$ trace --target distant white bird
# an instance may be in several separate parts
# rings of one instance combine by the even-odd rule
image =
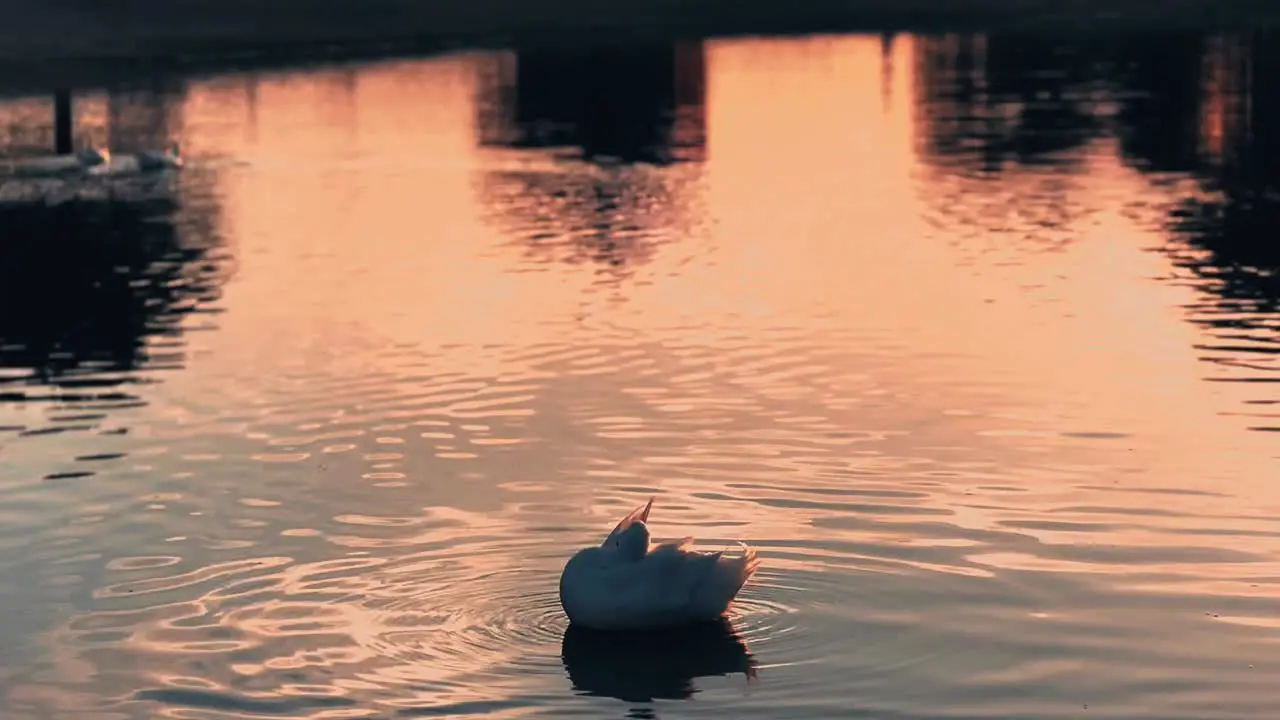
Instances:
[[[745,583],[754,575],[760,563],[756,551],[744,545],[742,555],[728,556],[721,552],[701,552],[690,549],[694,538],[686,537],[677,542],[650,546],[650,534],[646,524],[653,502],[652,497],[645,506],[636,509],[623,518],[600,546],[581,549],[568,561],[562,573],[559,586],[560,602],[571,623],[598,630],[653,628],[712,621],[722,616]]]
[[[137,154],[137,160],[141,170],[152,170],[181,167],[183,163],[178,143],[173,142],[163,151],[143,151]]]
[[[82,148],[74,153],[75,162],[82,168],[90,168],[107,164],[110,160],[111,155],[108,150],[98,148],[90,144]]]
[[[12,172],[24,176],[63,176],[79,174],[86,172],[98,172],[110,161],[110,154],[107,150],[97,148],[89,144],[70,154],[25,158],[8,163]]]
[[[162,151],[146,150],[135,153],[124,153],[112,154],[104,150],[92,149],[102,157],[102,162],[92,163],[88,169],[91,174],[103,174],[107,175],[128,174],[179,168],[183,166],[183,162],[178,144],[174,143]]]

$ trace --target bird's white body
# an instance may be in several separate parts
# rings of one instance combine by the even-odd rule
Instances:
[[[62,176],[85,172],[104,165],[109,160],[109,153],[89,146],[71,154],[28,158],[9,163],[11,171],[21,176]]]
[[[10,164],[13,172],[19,175],[33,176],[75,176],[79,175],[106,176],[126,175],[180,168],[184,165],[176,142],[164,150],[146,150],[136,153],[114,154],[105,148],[99,148],[89,144],[72,154],[24,159]]]
[[[183,167],[183,162],[178,144],[174,143],[162,151],[141,151],[135,156],[140,170],[157,170]]]
[[[89,174],[114,175],[123,175],[179,168],[183,166],[183,162],[178,145],[174,143],[164,151],[146,150],[135,153],[113,154],[105,150],[96,150],[97,156],[101,158],[98,162],[86,163]]]
[[[653,502],[651,498],[648,504],[631,512],[615,528],[601,546],[581,549],[568,561],[561,575],[559,589],[561,604],[571,623],[599,630],[655,628],[715,620],[723,615],[736,595],[759,567],[758,553],[744,545],[742,555],[730,556],[720,552],[702,552],[691,549],[692,537],[676,542],[650,545],[646,522]]]

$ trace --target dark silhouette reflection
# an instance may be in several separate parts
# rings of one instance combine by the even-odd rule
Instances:
[[[755,679],[757,664],[742,639],[727,620],[677,629],[641,632],[603,632],[572,626],[566,630],[562,644],[562,660],[574,689],[591,695],[613,697],[627,702],[644,703],[662,699],[674,700],[691,698],[696,691],[693,681],[697,678],[742,673],[749,679]]]
[[[1170,230],[1164,249],[1200,293],[1186,308],[1188,319],[1205,329],[1200,356],[1215,367],[1211,380],[1256,383],[1262,389],[1280,381],[1280,246],[1274,239],[1280,224],[1280,131],[1280,86],[1269,81],[1280,69],[1276,31],[1257,31],[1243,36],[1213,37],[1191,33],[1156,32],[1109,36],[1044,37],[968,36],[921,39],[917,50],[917,121],[924,164],[922,195],[937,224],[948,227],[947,237],[965,237],[982,253],[992,249],[1025,253],[1028,248],[1063,247],[1075,240],[1098,205],[1084,198],[1090,158],[1118,150],[1120,161],[1148,176],[1172,210],[1154,209],[1145,199],[1131,203],[1126,213]],[[1257,429],[1277,430],[1280,423],[1272,413]],[[1256,404],[1280,404],[1280,397],[1251,399]]]
[[[1276,38],[1269,33],[1246,38],[1232,38],[1204,44],[1197,63],[1181,63],[1189,67],[1177,80],[1196,89],[1201,101],[1182,110],[1182,118],[1171,117],[1165,126],[1190,126],[1192,156],[1186,163],[1201,180],[1203,194],[1186,200],[1174,216],[1174,224],[1190,243],[1209,251],[1203,258],[1219,268],[1211,272],[1220,282],[1235,271],[1256,270],[1251,289],[1229,282],[1222,282],[1223,292],[1266,300],[1274,310],[1278,289],[1271,271],[1280,267],[1280,246],[1275,241],[1275,232],[1280,226],[1280,137],[1272,121],[1280,121],[1280,88],[1264,80],[1280,69],[1280,51],[1274,50]]]
[[[64,388],[99,388],[85,399],[131,399],[120,395],[101,395],[101,388],[130,382],[128,371],[182,366],[181,320],[188,313],[203,312],[218,296],[223,266],[210,254],[214,240],[207,213],[181,206],[173,189],[160,181],[140,179],[131,186],[73,188],[74,194],[59,202],[51,202],[45,193],[33,189],[31,198],[0,200],[0,370],[0,398],[10,401],[40,399],[45,396],[19,388],[49,383]],[[76,398],[62,391],[55,396],[62,402]]]
[[[531,46],[490,56],[482,66],[477,126],[482,147],[543,151],[519,154],[518,160],[482,174],[476,186],[492,222],[535,262],[591,263],[601,267],[607,282],[625,276],[653,255],[658,244],[688,233],[693,214],[688,209],[698,164],[682,162],[701,159],[705,147],[704,50],[700,41],[564,47]]]
[[[479,188],[493,222],[512,238],[512,244],[521,246],[530,261],[597,265],[611,278],[624,277],[653,257],[659,245],[676,237],[689,222],[688,199],[682,195],[681,178],[633,168],[578,168],[560,166],[488,172],[482,177]]]
[[[1125,52],[1131,72],[1124,77],[1127,96],[1119,105],[1120,137],[1131,139],[1124,146],[1126,157],[1142,170],[1186,173],[1198,179],[1199,191],[1182,199],[1170,218],[1176,237],[1198,252],[1180,252],[1180,263],[1211,282],[1205,284],[1226,299],[1251,302],[1256,309],[1274,312],[1280,293],[1273,270],[1280,268],[1280,246],[1274,242],[1275,229],[1280,228],[1280,138],[1271,121],[1280,119],[1280,88],[1264,80],[1280,69],[1280,51],[1275,50],[1275,33],[1260,33],[1249,36],[1222,38],[1170,38],[1140,46],[1132,43]]]
[[[1205,251],[1180,254],[1179,265],[1191,270],[1206,281],[1202,287],[1211,288],[1229,302],[1221,304],[1222,309],[1271,313],[1280,309],[1280,249],[1275,241],[1277,230],[1280,226],[1280,199],[1263,195],[1248,197],[1237,188],[1212,198],[1187,198],[1173,213],[1171,227],[1190,247]],[[1246,318],[1227,317],[1210,322],[1235,326],[1246,324]],[[1273,323],[1275,329],[1280,330],[1280,324]]]
[[[1063,39],[999,34],[926,37],[917,39],[915,57],[918,123],[921,129],[923,155],[932,162],[963,165],[973,170],[998,171],[1007,161],[1025,165],[1073,163],[1080,159],[1074,151],[1104,130],[1092,106],[1089,90],[1095,79],[1092,53]]]
[[[575,148],[585,160],[605,159],[663,164],[681,160],[700,159],[705,148],[704,74],[704,49],[701,41],[561,47],[529,46],[495,58],[482,86],[479,123],[481,145],[523,148]]]
[[[1097,96],[1099,59],[1106,48],[1074,44],[1069,39],[998,34],[918,38],[914,47],[915,122],[919,139],[918,151],[924,163],[922,193],[934,224],[950,229],[946,236],[971,241],[962,247],[975,258],[991,251],[1026,253],[1060,251],[1076,238],[1076,222],[1091,210],[1074,200],[1085,180],[1086,145],[1106,134]]]
[[[1167,34],[1135,36],[1117,45],[1118,66],[1115,80],[1118,97],[1117,130],[1123,160],[1140,169],[1159,172],[1187,172],[1198,167],[1199,111],[1201,96],[1200,78],[1207,39],[1197,35]]]
[[[1207,299],[1188,308],[1193,322],[1205,326],[1214,339],[1201,345],[1202,357],[1226,371],[1214,380],[1271,384],[1280,381],[1280,245],[1275,240],[1280,224],[1280,139],[1274,121],[1280,121],[1280,88],[1267,81],[1280,67],[1276,33],[1259,33],[1245,37],[1222,38],[1204,42],[1199,64],[1179,63],[1186,69],[1179,80],[1200,89],[1201,103],[1185,110],[1183,120],[1170,118],[1169,126],[1189,125],[1199,130],[1194,163],[1201,191],[1182,200],[1172,213],[1170,226],[1177,241],[1166,248],[1177,264],[1191,273]],[[1254,429],[1280,432],[1280,420],[1273,414],[1251,413],[1268,419]],[[1280,396],[1253,400],[1255,404],[1277,404]]]
[[[893,47],[898,33],[892,32],[882,32],[880,36],[881,64],[881,111],[887,110],[892,99],[893,87]]]
[[[0,398],[5,400],[78,399],[135,400],[126,394],[102,389],[137,382],[135,370],[180,367],[183,363],[183,316],[204,310],[218,295],[225,267],[212,253],[219,241],[213,229],[218,208],[210,193],[211,176],[196,167],[179,173],[151,173],[36,180],[0,176]],[[121,153],[160,149],[181,135],[186,82],[169,78],[109,89],[104,97],[80,97],[77,135]],[[51,396],[33,388],[44,383],[61,389]],[[37,119],[37,125],[52,123],[52,116]]]

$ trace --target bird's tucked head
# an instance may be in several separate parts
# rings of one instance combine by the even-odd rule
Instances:
[[[110,152],[104,148],[98,148],[90,145],[82,148],[75,153],[78,160],[85,165],[91,167],[105,164],[110,161]]]
[[[607,542],[606,546],[614,551],[620,559],[630,561],[638,561],[646,555],[650,544],[650,533],[644,521],[637,520],[620,532],[613,534]]]

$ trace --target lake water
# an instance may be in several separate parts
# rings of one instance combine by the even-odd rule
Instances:
[[[1263,37],[866,36],[691,41],[609,49],[535,47],[280,72],[193,78],[78,98],[80,129],[114,148],[180,139],[189,166],[176,175],[88,182],[5,180],[0,196],[0,705],[12,719],[525,717],[1271,719],[1280,703],[1280,310],[1279,94],[1262,84],[1280,58]],[[656,536],[695,535],[705,547],[752,543],[764,561],[723,627],[617,645],[566,627],[555,593],[563,561],[653,494]],[[17,145],[48,139],[49,103],[39,99],[4,104],[5,130]]]

